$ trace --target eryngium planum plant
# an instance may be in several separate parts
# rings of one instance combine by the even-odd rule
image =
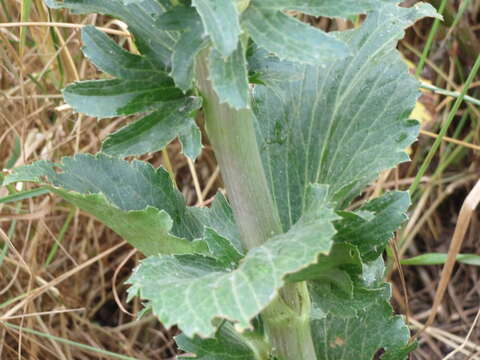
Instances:
[[[41,161],[16,169],[3,183],[30,181],[46,185],[54,193],[95,216],[146,255],[128,280],[130,297],[141,296],[147,311],[152,311],[166,327],[177,325],[184,333],[176,338],[179,347],[201,359],[370,360],[376,356],[384,360],[404,359],[413,348],[403,317],[392,315],[390,285],[385,282],[382,254],[394,231],[405,221],[409,198],[406,192],[389,192],[352,209],[349,204],[383,171],[409,159],[404,150],[417,138],[418,124],[408,118],[419,94],[417,82],[409,74],[395,47],[407,27],[423,16],[437,16],[432,6],[421,3],[411,8],[400,8],[395,0],[63,0],[45,0],[51,8],[66,8],[78,13],[105,13],[127,23],[140,54],[129,53],[91,25],[82,29],[83,53],[110,78],[77,82],[64,89],[64,99],[77,111],[99,119],[140,113],[140,118],[107,137],[97,155],[79,154],[56,163]],[[181,141],[183,154],[193,160],[200,154],[203,139],[195,118],[204,115],[206,133],[217,158],[229,200],[218,194],[210,208],[188,207],[166,171],[139,160],[127,162],[123,158],[158,151],[176,138]],[[297,13],[338,18],[367,15],[362,24],[352,30],[326,33],[296,19]]]

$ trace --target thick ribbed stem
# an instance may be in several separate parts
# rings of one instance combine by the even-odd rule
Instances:
[[[221,104],[208,78],[206,49],[199,57],[197,63],[197,72],[198,86],[204,100],[203,106],[207,133],[214,150],[240,232],[242,241],[246,250],[259,246],[272,236],[282,231],[277,210],[273,203],[260,157],[259,149],[256,140],[253,115],[250,109],[235,110],[226,104]],[[316,360],[309,322],[310,308],[310,299],[305,283],[290,284],[283,288],[278,297],[261,313],[269,339],[277,357],[282,360]]]

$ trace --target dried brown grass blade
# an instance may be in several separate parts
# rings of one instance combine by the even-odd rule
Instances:
[[[90,266],[99,260],[109,255],[117,250],[123,246],[127,244],[124,240],[120,243],[115,245],[92,258],[84,262],[78,266],[66,272],[54,279],[48,283],[37,288],[32,290],[25,298],[13,307],[3,314],[3,317],[9,317],[11,316],[24,307],[24,305],[31,301],[32,299],[37,297],[63,281],[69,278],[85,268]]]
[[[83,24],[78,24],[55,22],[12,22],[10,23],[0,23],[0,28],[12,28],[25,26],[29,27],[33,26],[54,27],[59,27],[77,29],[87,26]],[[129,37],[132,35],[127,32],[120,30],[111,29],[103,27],[97,27],[97,29],[104,32],[109,34]]]
[[[465,339],[460,346],[450,353],[445,357],[442,359],[445,360],[450,359],[454,357],[454,355],[462,351],[467,345],[470,337],[471,337],[472,333],[476,326],[480,318],[480,309],[479,309],[471,326]]]
[[[405,304],[406,314],[406,323],[409,323],[411,317],[411,313],[409,299],[408,290],[405,278],[405,275],[402,266],[400,262],[400,258],[396,241],[396,239],[392,239],[390,242],[391,247],[395,264],[398,270],[400,278],[403,295],[403,300]]]
[[[432,325],[444,296],[453,271],[454,266],[468,228],[473,214],[480,201],[480,180],[478,180],[476,184],[466,198],[461,208],[450,246],[446,263],[443,267],[440,280],[430,314],[424,326],[416,335],[416,337],[424,331],[428,327]]]
[[[462,146],[473,150],[480,151],[480,146],[467,142],[453,138],[445,136],[442,139],[443,141],[448,142]],[[435,133],[425,130],[420,130],[421,135],[425,135],[433,138],[437,138],[439,135]]]
[[[118,275],[120,271],[125,265],[131,257],[135,255],[137,253],[137,249],[133,249],[133,250],[129,252],[127,256],[122,261],[115,270],[112,280],[112,289],[114,298],[117,305],[120,309],[121,311],[130,316],[135,317],[135,315],[130,312],[124,307],[120,298],[117,291],[116,282]]]

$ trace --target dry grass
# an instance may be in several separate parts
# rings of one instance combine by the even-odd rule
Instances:
[[[175,349],[172,339],[176,329],[167,331],[151,316],[138,321],[126,312],[136,314],[142,308],[137,300],[126,305],[124,282],[139,256],[115,234],[91,217],[55,197],[43,195],[30,199],[0,205],[0,359],[113,359],[121,356],[139,359],[168,359],[174,357]],[[470,253],[480,254],[480,218],[475,210],[477,191],[472,190],[479,178],[480,108],[470,103],[461,107],[416,195],[410,213],[411,219],[398,234],[395,243],[399,257],[409,257],[428,252],[450,252],[451,258],[442,274],[442,266],[403,267],[405,286],[401,287],[400,272],[392,261],[390,276],[394,282],[395,303],[400,311],[408,312],[411,328],[418,331],[419,346],[412,359],[480,359],[480,333],[477,322],[480,300],[479,267],[452,263],[454,252]],[[40,0],[33,0],[30,14],[22,14],[20,0],[0,0],[0,23],[9,23],[11,27],[0,26],[0,157],[1,167],[14,166],[40,159],[58,160],[79,151],[95,153],[106,135],[126,122],[125,118],[100,121],[72,113],[61,99],[60,89],[71,81],[99,76],[96,70],[81,56],[78,24],[93,24],[107,28],[114,38],[128,48],[130,44],[121,23],[102,16],[72,16],[64,12],[48,12]],[[439,87],[459,92],[476,57],[480,52],[480,1],[472,0],[456,25],[452,25],[461,1],[448,1],[445,25],[441,25],[432,47],[423,76]],[[172,143],[165,152],[143,158],[158,166],[172,167],[178,185],[190,204],[206,204],[221,183],[214,157],[208,146],[194,167],[180,155],[178,143]],[[426,91],[422,99],[432,120],[424,124],[423,135],[415,146],[412,161],[384,174],[366,192],[363,198],[378,196],[384,189],[406,188],[411,184],[442,123],[453,105],[452,98]],[[411,29],[399,47],[407,58],[416,64],[431,30],[432,20],[424,20]],[[37,26],[21,27],[12,24],[20,21],[77,24],[73,28]],[[478,98],[480,81],[477,77],[469,94]],[[0,188],[0,198],[21,189]],[[333,23],[323,18],[317,25],[329,28]],[[433,321],[430,327],[423,329],[429,318]],[[347,23],[335,23],[336,27],[347,27]],[[405,301],[405,289],[408,294],[408,310]]]

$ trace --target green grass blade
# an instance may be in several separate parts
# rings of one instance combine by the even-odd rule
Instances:
[[[433,25],[429,34],[428,38],[416,69],[416,76],[419,77],[423,71],[426,60],[428,57],[434,39],[439,27],[441,19],[435,18]],[[442,16],[447,3],[447,0],[443,0],[437,12]]]
[[[441,143],[460,106],[462,103],[464,98],[480,67],[480,54],[476,60],[474,65],[461,92],[459,97],[456,100],[446,120],[442,126],[438,136],[435,140],[423,163],[414,180],[409,190],[410,194],[413,195],[417,188],[419,184],[421,179],[424,175],[429,166]]]
[[[7,255],[10,248],[10,242],[5,241],[2,249],[0,253],[0,268],[2,265],[4,260]],[[14,239],[17,222],[17,220],[12,220],[9,227],[7,235],[11,242]],[[19,214],[21,210],[22,204],[19,202],[16,203],[15,212],[17,214]]]
[[[40,187],[35,189],[26,191],[18,192],[9,195],[2,198],[0,198],[0,204],[5,203],[9,203],[23,200],[40,196],[48,193],[51,191],[46,187]]]
[[[24,0],[22,1],[21,12],[21,22],[28,22],[29,20],[31,8],[32,0]],[[21,59],[23,57],[26,41],[26,35],[29,27],[23,26],[21,27],[20,28],[20,45],[19,49],[20,57]]]
[[[14,146],[12,150],[12,154],[11,155],[7,161],[5,167],[7,169],[11,169],[15,164],[19,158],[21,153],[21,149],[20,138],[17,136],[15,136],[15,141]]]
[[[18,330],[27,333],[50,339],[58,342],[80,348],[81,349],[99,354],[110,357],[115,359],[130,360],[139,360],[136,358],[119,354],[106,350],[97,348],[81,343],[76,342],[66,339],[49,334],[44,333],[33,329],[21,327],[15,325],[7,322],[1,322],[4,326]]]
[[[53,245],[44,264],[45,267],[49,265],[51,263],[55,256],[58,250],[60,244],[63,240],[66,232],[67,231],[74,216],[75,212],[75,208],[72,208],[72,209],[69,213],[67,218],[61,229],[58,237],[56,242]]]
[[[16,302],[17,301],[22,299],[28,296],[29,294],[29,292],[25,292],[15,297],[11,298],[0,304],[0,309],[4,308]]]
[[[6,5],[5,0],[1,0],[0,3],[1,6],[3,10],[5,15],[6,15],[8,22],[12,22],[12,18],[8,10]]]
[[[419,256],[414,257],[401,260],[401,265],[440,265],[445,264],[447,259],[448,255],[447,253],[427,253]],[[461,263],[467,264],[469,265],[480,266],[480,256],[471,254],[458,254],[456,260]]]
[[[440,46],[443,47],[445,43],[449,38],[458,24],[468,6],[470,2],[470,0],[464,0],[460,6],[458,11],[456,15],[455,16],[453,23],[451,25],[445,38],[442,42]]]

